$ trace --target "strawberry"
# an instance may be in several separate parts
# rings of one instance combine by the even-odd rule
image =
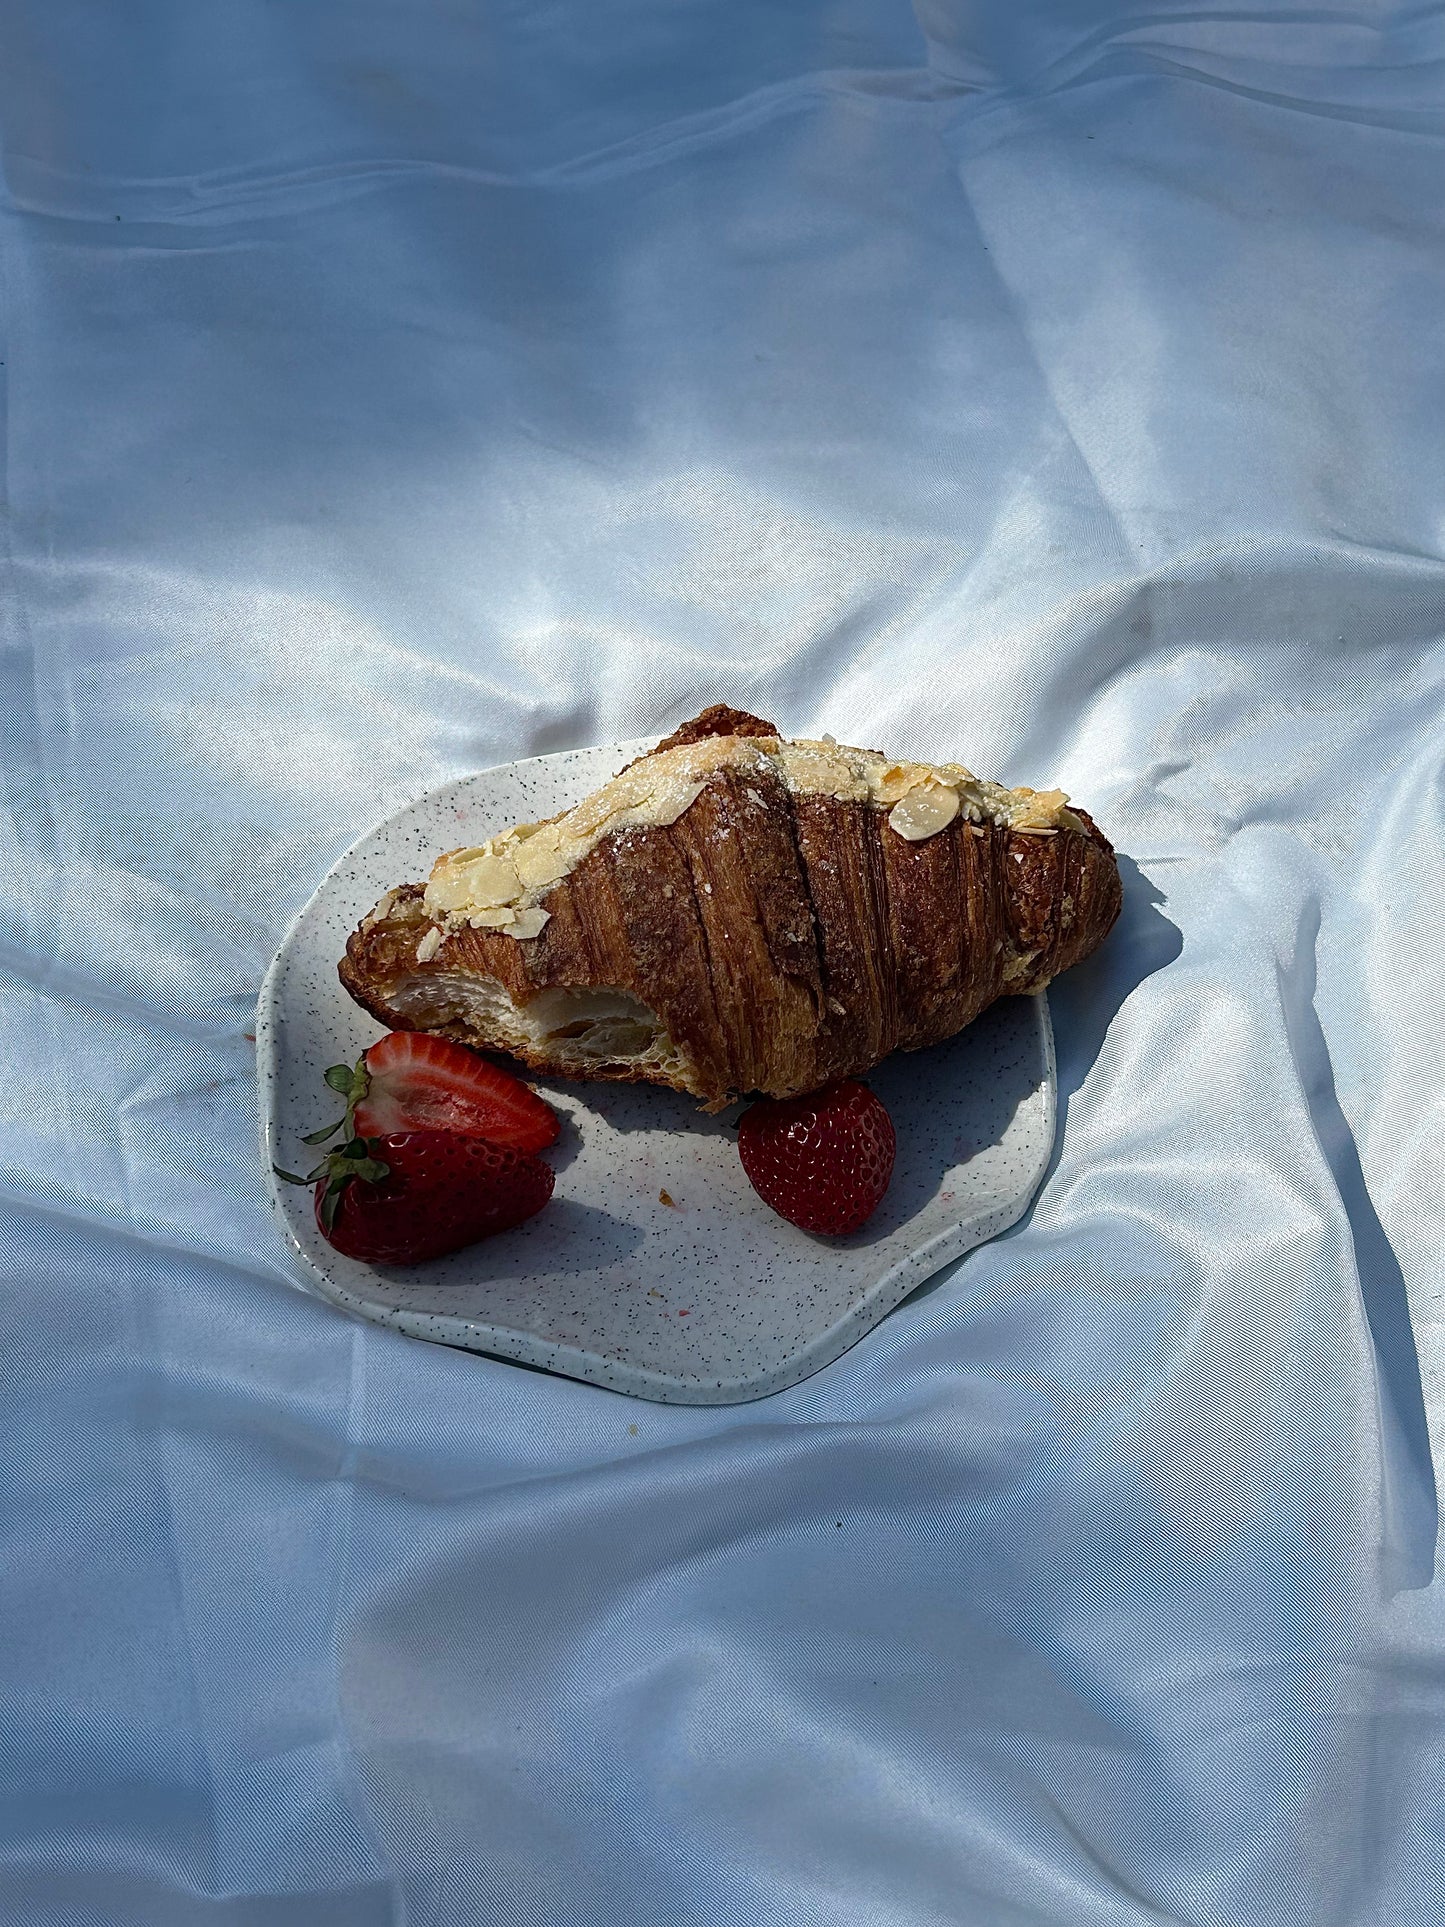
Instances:
[[[881,1100],[858,1081],[844,1078],[809,1096],[784,1100],[759,1100],[744,1113],[739,1126],[739,1150],[744,1169],[755,1190],[771,1208],[804,1230],[821,1235],[843,1235],[859,1229],[874,1212],[887,1189],[894,1165],[896,1142],[893,1124]]]
[[[344,1126],[347,1137],[370,1137],[408,1129],[442,1130],[483,1137],[498,1145],[535,1153],[555,1142],[561,1129],[557,1113],[527,1085],[469,1048],[426,1032],[392,1032],[371,1045],[354,1067],[335,1065],[324,1074],[327,1084],[347,1099],[347,1114],[329,1129],[304,1140],[316,1144]]]
[[[552,1194],[555,1177],[550,1167],[531,1154],[458,1132],[417,1128],[351,1138],[304,1179],[278,1171],[289,1183],[314,1184],[317,1225],[331,1244],[346,1255],[377,1265],[410,1265],[441,1256],[520,1223],[540,1211]]]

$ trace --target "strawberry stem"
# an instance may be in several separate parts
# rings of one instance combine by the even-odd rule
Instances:
[[[353,1066],[341,1064],[327,1068],[323,1078],[328,1087],[346,1097],[345,1114],[330,1125],[303,1137],[302,1143],[319,1146],[344,1128],[345,1140],[303,1178],[272,1164],[272,1169],[284,1182],[304,1187],[319,1183],[322,1187],[319,1200],[322,1226],[329,1232],[334,1226],[346,1186],[356,1180],[368,1183],[382,1182],[390,1173],[390,1165],[372,1155],[373,1143],[355,1133],[355,1112],[357,1104],[367,1095],[370,1081],[364,1053]]]
[[[301,1142],[318,1146],[344,1127],[348,1140],[355,1137],[355,1112],[357,1104],[368,1094],[370,1080],[364,1052],[353,1066],[340,1064],[329,1067],[324,1074],[324,1080],[328,1087],[346,1097],[346,1109],[343,1116],[330,1125],[303,1137]]]

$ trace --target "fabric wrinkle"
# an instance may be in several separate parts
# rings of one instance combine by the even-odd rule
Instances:
[[[0,481],[0,1393],[10,1433],[0,1484],[0,1919],[19,1927],[736,1927],[1415,1927],[1431,1914],[1445,1691],[1434,1444],[1445,1442],[1441,1060],[1445,493],[1437,345],[1445,303],[1440,6],[981,0],[578,0],[354,6],[155,0],[75,12],[14,0],[0,63]],[[272,1209],[257,1128],[256,994],[290,922],[356,839],[428,791],[525,756],[660,736],[716,700],[813,734],[1069,792],[1119,849],[1124,911],[1105,946],[1051,988],[1058,1128],[1043,1185],[1019,1223],[929,1280],[835,1363],[765,1402],[716,1409],[652,1403],[360,1323],[314,1296]],[[562,1203],[600,1093],[579,1086],[557,1167]],[[619,1172],[598,1249],[627,1252],[634,1173]],[[908,1109],[918,1058],[886,1067],[908,1187]]]

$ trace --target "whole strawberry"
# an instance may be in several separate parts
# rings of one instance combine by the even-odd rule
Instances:
[[[344,1254],[376,1265],[409,1265],[436,1258],[518,1224],[540,1211],[553,1193],[554,1171],[537,1157],[469,1134],[420,1128],[351,1139],[304,1179],[280,1172],[290,1183],[316,1183],[315,1207],[318,1226],[330,1243]]]
[[[803,1230],[822,1235],[843,1235],[859,1229],[873,1213],[887,1190],[894,1164],[896,1144],[894,1128],[881,1099],[856,1080],[844,1078],[807,1097],[782,1100],[761,1099],[745,1112],[739,1125],[739,1150],[744,1170],[756,1191],[770,1207]]]

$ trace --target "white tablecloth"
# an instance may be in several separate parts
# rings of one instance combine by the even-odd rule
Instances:
[[[17,1927],[732,1927],[1083,1927],[1086,1922],[1409,1927],[1439,1898],[1445,1686],[1429,1422],[1441,1412],[1442,623],[1445,20],[1433,5],[1148,7],[995,0],[136,0],[122,8],[14,0],[0,25],[6,521],[0,839],[0,1155],[4,1192],[0,1919]],[[363,1327],[294,1288],[255,1147],[254,1001],[279,936],[337,853],[404,799],[491,761],[666,728],[719,697],[780,722],[1075,793],[1126,852],[1127,909],[1107,949],[1054,992],[1064,1116],[1056,1164],[1032,1214],[795,1391],[731,1411],[669,1409]]]

